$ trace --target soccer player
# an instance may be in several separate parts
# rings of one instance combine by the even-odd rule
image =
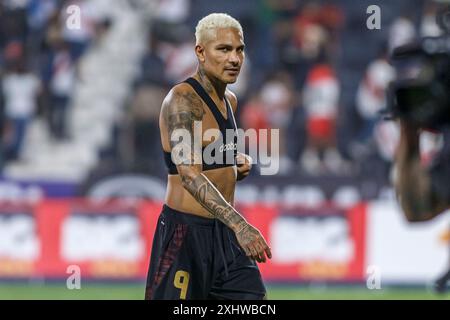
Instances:
[[[160,117],[160,133],[169,175],[165,203],[159,218],[154,238],[146,290],[145,299],[265,299],[266,291],[256,262],[264,262],[271,257],[271,251],[261,233],[246,221],[233,205],[236,181],[246,178],[251,168],[251,158],[237,151],[237,137],[226,133],[231,129],[233,133],[237,129],[234,116],[237,106],[237,98],[226,86],[236,81],[245,58],[243,30],[238,21],[228,15],[213,13],[199,20],[195,33],[196,39],[195,53],[198,59],[198,69],[194,76],[173,87],[163,102]],[[208,128],[220,132],[218,148],[211,148],[213,142],[202,138]],[[195,146],[196,131],[200,124],[200,148]],[[205,161],[208,154],[215,162]],[[215,149],[211,154],[205,151]]]

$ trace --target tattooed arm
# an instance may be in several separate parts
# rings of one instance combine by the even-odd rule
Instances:
[[[177,166],[178,171],[184,188],[210,213],[212,217],[217,218],[234,231],[241,246],[247,254],[259,262],[266,262],[266,255],[271,258],[270,249],[259,231],[248,223],[225,199],[209,179],[202,173],[201,154],[201,150],[195,150],[194,139],[195,121],[202,121],[204,114],[202,103],[198,96],[190,90],[179,90],[174,91],[164,107],[166,111],[166,122],[168,126],[172,157]],[[180,141],[177,137],[187,135],[193,138]]]
[[[396,193],[403,211],[408,221],[413,222],[417,222],[429,220],[445,210],[446,206],[445,202],[441,199],[432,191],[430,174],[421,164],[420,160],[419,141],[419,129],[402,121],[401,126],[400,143],[396,154],[397,178],[395,184]]]

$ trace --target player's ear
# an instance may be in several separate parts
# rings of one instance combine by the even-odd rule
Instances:
[[[205,60],[205,49],[202,44],[197,44],[195,47],[195,51],[196,55],[200,62],[204,62]]]

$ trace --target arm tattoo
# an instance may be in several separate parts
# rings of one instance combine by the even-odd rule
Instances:
[[[202,121],[204,113],[202,102],[196,94],[192,92],[186,92],[188,93],[178,94],[174,97],[174,101],[170,103],[167,109],[165,116],[168,123],[169,129],[169,133],[176,129],[182,128],[191,131],[193,130],[194,121]]]
[[[195,153],[194,144],[194,121],[202,121],[204,113],[202,102],[198,96],[192,92],[177,94],[169,105],[165,114],[166,119],[169,131],[169,138],[176,129],[185,129],[192,137],[190,147],[191,153],[182,155],[177,167],[184,186],[189,193],[214,217],[218,219],[234,230],[238,231],[242,230],[247,223],[243,217],[226,201],[222,195],[208,178],[200,172],[196,171],[194,164],[199,162],[193,162],[202,156]],[[183,148],[183,143],[170,140],[172,153],[176,154],[174,158],[179,157],[178,149]]]
[[[208,178],[202,174],[201,174],[192,179],[187,178],[185,182],[186,188],[202,206],[210,212],[212,216],[218,219],[228,226],[236,232],[240,231],[248,224],[245,220],[223,197]]]
[[[171,152],[177,164],[183,164],[188,165],[190,164],[201,163],[201,155],[195,152],[194,143],[194,123],[197,121],[202,121],[204,113],[201,101],[197,95],[191,92],[180,94],[176,94],[172,102],[168,106],[165,115],[166,122],[168,125],[170,144],[172,150]],[[188,144],[185,140],[179,141],[172,141],[172,134],[177,130],[182,130],[189,136],[190,144]],[[190,150],[190,153],[183,152],[183,150]]]

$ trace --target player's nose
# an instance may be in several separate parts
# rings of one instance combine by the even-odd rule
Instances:
[[[233,64],[234,65],[239,65],[241,61],[240,60],[239,56],[235,50],[234,50],[232,51],[231,51],[228,58],[229,62]]]

